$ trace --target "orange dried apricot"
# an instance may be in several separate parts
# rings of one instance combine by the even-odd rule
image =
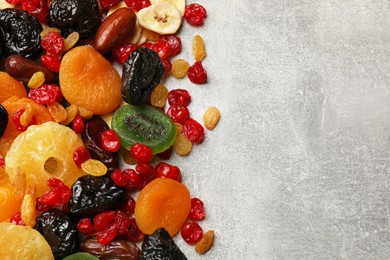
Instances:
[[[8,178],[8,176],[5,171],[1,166],[0,169],[0,222],[6,221],[10,219],[14,214],[20,211],[20,209],[22,201],[22,197],[17,194],[17,192],[14,187],[11,183]]]
[[[164,227],[169,233],[172,236],[179,232],[182,225],[186,219],[191,209],[191,200],[189,191],[184,185],[174,180],[166,178],[157,178],[145,186],[140,193],[135,208],[135,216],[136,222],[141,231],[146,234],[151,234],[158,228]]]
[[[0,103],[4,102],[6,100],[14,95],[20,97],[26,97],[27,95],[26,91],[23,85],[20,81],[18,81],[5,72],[0,72],[0,83],[1,81],[0,90]]]
[[[121,95],[121,78],[117,71],[113,68],[112,64],[107,60],[93,48],[89,46],[80,46],[72,49],[63,56],[61,63],[59,74],[59,79],[63,95],[69,103],[89,110],[98,115],[104,115],[109,113],[119,106],[122,100]]]

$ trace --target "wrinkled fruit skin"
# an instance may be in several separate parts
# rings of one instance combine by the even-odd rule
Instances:
[[[84,242],[81,247],[82,252],[87,252],[95,256],[99,257],[99,259],[117,259],[138,260],[139,258],[140,250],[135,243],[127,240],[117,238],[109,242],[108,244],[104,245],[99,244],[99,243],[95,237],[88,237]]]
[[[35,17],[23,11],[14,9],[5,9],[0,11],[0,49],[3,49],[4,58],[13,54],[17,54],[29,58],[36,58],[41,54],[43,50],[40,43],[40,34],[42,31],[41,25]]]
[[[156,230],[153,234],[145,236],[142,246],[142,252],[139,260],[166,260],[170,259],[181,260],[186,260],[187,258],[177,246],[172,239],[169,234],[164,228],[161,228]]]
[[[122,208],[122,207],[126,201],[125,189],[116,186],[109,176],[96,177],[88,175],[79,178],[72,186],[72,196],[69,202],[68,207],[69,211],[83,217],[89,217],[108,210],[113,210]]]
[[[95,33],[99,26],[100,22],[99,13],[99,9],[97,0],[52,0],[49,11],[48,24],[51,27],[56,27],[60,29],[62,35],[66,37],[71,33],[75,31],[79,33],[80,38],[87,38]]]
[[[37,219],[37,222],[34,228],[41,233],[50,246],[54,255],[55,259],[62,259],[68,255],[72,254],[76,250],[78,242],[78,232],[74,223],[70,219],[68,215],[64,212],[57,209],[51,209],[41,214]]]
[[[145,48],[140,48],[132,52],[124,64],[122,74],[122,98],[128,103],[135,105],[141,105],[146,102],[155,87],[159,84],[165,73],[164,67],[157,53],[152,50]]]
[[[8,114],[6,109],[1,105],[0,106],[0,138],[2,137],[7,127],[8,121]]]

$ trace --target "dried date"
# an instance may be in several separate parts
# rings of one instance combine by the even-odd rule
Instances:
[[[87,252],[101,259],[111,259],[134,260],[139,260],[140,250],[135,243],[127,240],[118,238],[111,241],[105,245],[100,245],[95,237],[88,237],[84,242],[81,247],[82,252]]]

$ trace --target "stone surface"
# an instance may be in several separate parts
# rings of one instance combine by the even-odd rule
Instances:
[[[190,259],[390,259],[389,209],[390,195],[389,183],[390,101],[390,2],[386,0],[247,0],[233,1],[223,0],[213,1],[199,0],[207,9],[209,14],[204,27],[196,28],[185,25],[182,31],[184,50],[179,56],[192,62],[190,43],[193,36],[198,33],[204,37],[208,54],[204,62],[210,78],[209,84],[201,86],[191,85],[187,79],[167,81],[168,88],[187,88],[194,98],[190,108],[192,118],[201,120],[203,112],[211,105],[219,107],[222,114],[220,123],[215,130],[206,132],[205,143],[196,146],[188,158],[174,157],[172,162],[181,167],[185,181],[190,187],[193,196],[201,198],[206,203],[208,218],[201,223],[205,230],[216,229],[216,239],[214,248],[204,256],[199,256],[178,237],[177,242]]]

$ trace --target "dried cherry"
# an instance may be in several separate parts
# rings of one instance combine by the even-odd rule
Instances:
[[[202,6],[196,3],[189,4],[191,5],[186,6],[185,10],[184,17],[190,25],[197,26],[199,26],[203,24],[203,21],[206,16],[207,16],[207,12],[206,9]]]
[[[183,125],[183,131],[185,135],[191,142],[195,143],[199,143],[203,141],[204,135],[204,129],[202,125],[201,125],[195,120],[191,118],[188,118]]]

